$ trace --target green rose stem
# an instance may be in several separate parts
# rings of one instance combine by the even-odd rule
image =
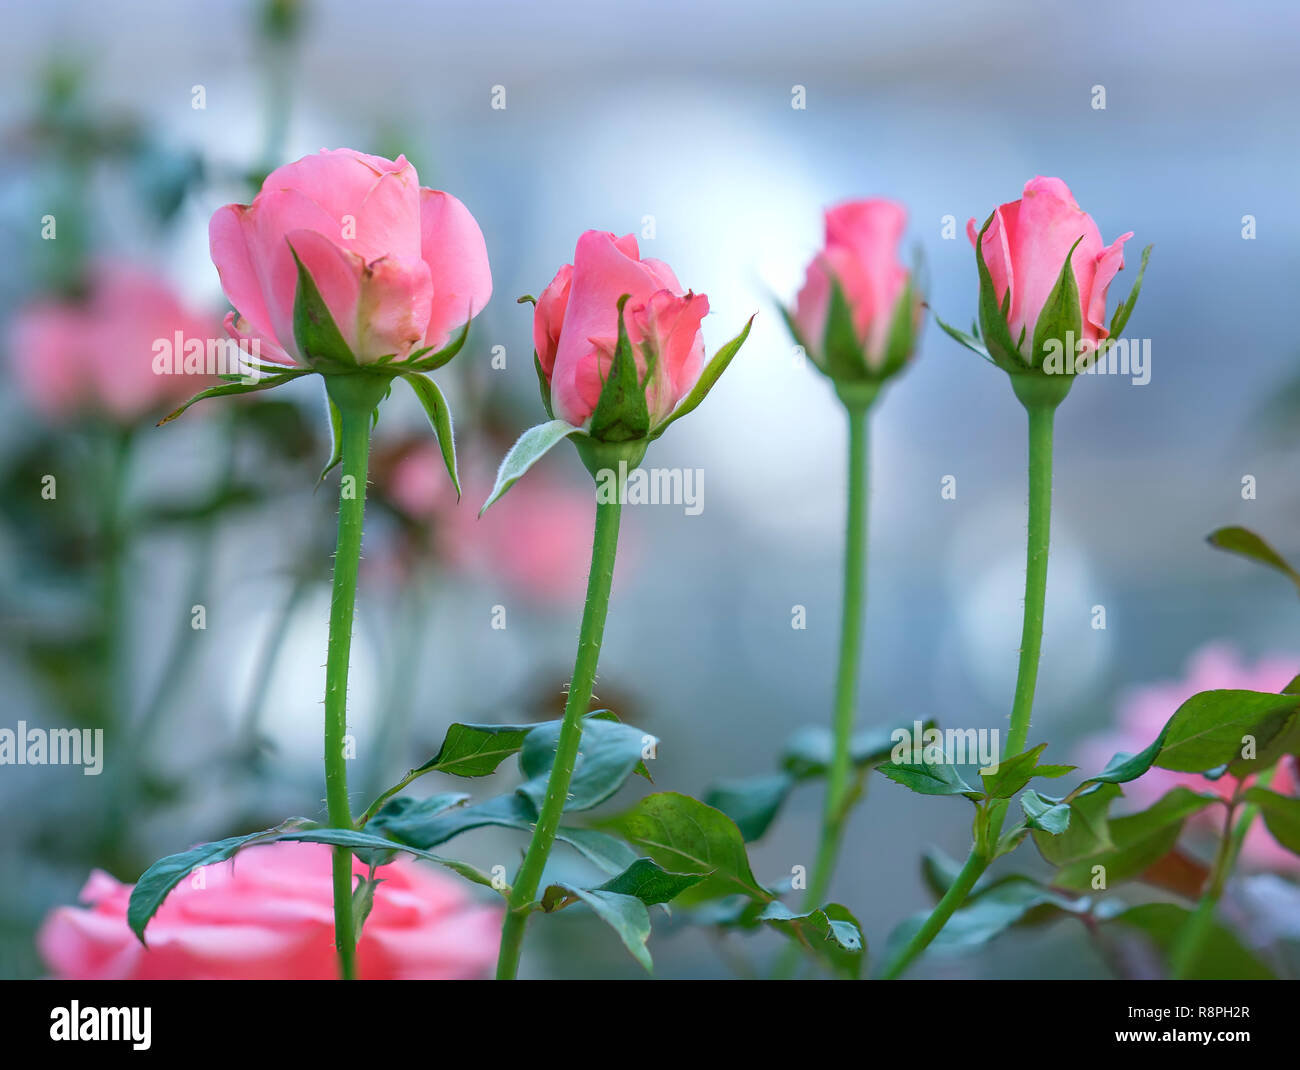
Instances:
[[[1208,882],[1194,910],[1181,931],[1171,955],[1170,971],[1173,979],[1183,980],[1189,977],[1212,925],[1214,914],[1246,836],[1258,813],[1258,807],[1253,804],[1245,804],[1237,817],[1238,800],[1234,798],[1228,806],[1223,833],[1211,870]],[[1259,787],[1268,787],[1276,768],[1265,771],[1259,777],[1257,783]]]
[[[869,480],[870,409],[880,390],[877,383],[839,382],[835,387],[846,411],[848,428],[846,517],[840,638],[832,728],[832,753],[818,850],[812,876],[804,897],[804,909],[811,910],[823,904],[833,876],[847,816],[861,791],[861,779],[853,782],[852,742],[855,703],[859,676],[866,594]],[[800,957],[800,947],[792,944],[786,950],[777,968],[777,976],[788,977],[794,973]]]
[[[347,730],[347,688],[364,515],[372,414],[389,387],[386,378],[361,374],[325,375],[327,390],[341,416],[342,471],[338,528],[327,650],[324,743],[327,813],[331,828],[354,829],[348,792],[344,741]],[[352,855],[349,849],[335,846],[333,856],[333,897],[336,947],[342,979],[349,980],[356,978],[356,942],[352,906]]]
[[[1012,387],[1028,414],[1028,527],[1023,625],[1017,679],[1004,757],[1020,754],[1026,747],[1036,686],[1043,628],[1049,550],[1053,463],[1054,412],[1071,388],[1073,377],[1030,373],[1011,376]],[[888,964],[881,977],[896,979],[939,933],[995,857],[1009,801],[997,800],[977,820],[977,838],[960,872],[917,932]]]
[[[598,500],[589,577],[576,657],[553,763],[540,813],[523,861],[508,899],[508,908],[503,925],[496,976],[498,980],[512,980],[516,977],[525,929],[561,819],[580,746],[583,719],[590,703],[608,608],[616,554],[625,474],[616,464],[600,466],[597,448],[578,446],[594,477],[602,466],[618,472],[618,492],[612,501]],[[639,463],[640,456],[629,460],[628,469]]]

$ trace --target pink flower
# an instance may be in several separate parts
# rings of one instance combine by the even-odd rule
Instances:
[[[1100,770],[1116,752],[1136,753],[1155,741],[1162,727],[1184,701],[1202,691],[1228,688],[1278,693],[1297,675],[1297,661],[1283,657],[1265,658],[1253,665],[1244,664],[1230,644],[1216,643],[1202,647],[1189,659],[1188,672],[1182,679],[1143,686],[1126,695],[1121,702],[1117,729],[1091,738],[1081,749],[1080,765],[1083,770]],[[1152,768],[1137,780],[1122,786],[1126,797],[1138,808],[1150,805],[1169,790],[1180,785],[1202,793],[1212,792],[1228,799],[1237,789],[1240,781],[1228,774],[1215,781],[1200,775]],[[1261,820],[1254,821],[1241,852],[1243,860],[1261,869],[1293,869],[1300,865],[1300,859],[1274,841]],[[1285,757],[1277,766],[1270,788],[1288,796],[1300,789],[1300,782],[1293,760]],[[1199,821],[1222,825],[1222,809],[1217,807],[1198,816]]]
[[[185,307],[166,282],[141,269],[121,263],[100,262],[89,271],[84,294],[77,298],[40,298],[17,313],[9,342],[19,383],[36,408],[49,419],[64,421],[92,413],[125,425],[211,385],[207,375],[157,374],[153,366],[159,343],[173,348],[178,331],[188,341],[204,342],[218,332],[216,322]]]
[[[331,849],[321,845],[283,842],[247,848],[232,861],[198,869],[173,890],[147,929],[148,949],[141,945],[125,922],[130,889],[102,871],[93,872],[80,896],[86,906],[57,908],[47,917],[37,937],[38,948],[53,975],[65,979],[329,979],[336,976],[332,908]],[[474,905],[456,880],[420,863],[401,858],[378,870],[379,885],[358,946],[358,974],[366,979],[457,979],[483,977],[497,957],[500,911]],[[366,867],[354,860],[355,873],[366,874]]]
[[[396,162],[346,149],[323,151],[272,171],[251,205],[226,205],[210,221],[210,249],[226,294],[237,311],[227,316],[226,327],[235,338],[260,338],[263,356],[282,363],[310,363],[294,339],[293,316],[298,277],[294,254],[303,262],[356,361],[364,364],[392,354],[401,359],[417,348],[442,346],[487,304],[492,288],[485,243],[476,221],[461,202],[449,194],[420,187],[415,169],[401,156]]]
[[[457,499],[446,477],[438,447],[425,438],[398,458],[379,487],[410,517],[426,522],[432,527],[433,549],[441,561],[459,569],[499,578],[537,601],[580,600],[584,591],[589,560],[592,501],[590,492],[580,492],[537,471],[518,484],[496,508],[477,520],[473,512],[457,507]],[[461,481],[466,495],[486,495],[492,484],[492,469],[471,455],[461,454]]]
[[[880,373],[890,361],[889,347],[890,331],[909,280],[909,273],[899,260],[898,249],[906,223],[906,210],[900,203],[880,198],[847,201],[825,211],[825,246],[808,266],[805,284],[797,296],[793,318],[803,344],[809,347],[809,355],[822,367],[837,374],[850,371]],[[856,345],[852,354],[829,354],[825,349],[827,325],[831,307],[832,281],[839,283],[850,312]],[[920,316],[920,295],[914,295],[910,318],[914,325]],[[906,351],[897,357],[896,364],[904,362],[912,347],[910,338]]]
[[[982,253],[990,274],[999,308],[1009,289],[1010,306],[1006,319],[1012,342],[1021,356],[1030,359],[1037,320],[1076,241],[1071,265],[1079,296],[1082,337],[1075,340],[1083,352],[1095,349],[1097,342],[1109,336],[1106,321],[1107,288],[1124,265],[1123,244],[1134,234],[1126,233],[1105,247],[1095,221],[1078,206],[1066,184],[1061,179],[1038,176],[1026,183],[1022,199],[997,207],[983,239]],[[966,229],[973,245],[978,241],[979,225],[971,218]]]
[[[538,359],[549,384],[554,416],[584,428],[593,413],[612,362],[618,336],[618,301],[622,295],[630,295],[623,318],[646,396],[652,428],[666,418],[696,382],[703,367],[704,345],[700,324],[708,309],[707,296],[684,292],[669,265],[654,259],[641,259],[635,238],[591,230],[578,238],[573,265],[563,265],[538,300],[534,316],[534,343]]]

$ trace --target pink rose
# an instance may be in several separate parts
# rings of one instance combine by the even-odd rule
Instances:
[[[1230,644],[1216,643],[1201,648],[1189,660],[1188,672],[1182,679],[1143,686],[1132,691],[1121,700],[1117,729],[1089,739],[1081,748],[1080,769],[1099,771],[1117,752],[1137,753],[1153,742],[1166,722],[1184,701],[1203,690],[1231,689],[1279,693],[1297,673],[1297,660],[1275,656],[1247,666]],[[1184,786],[1201,793],[1213,792],[1227,799],[1238,789],[1239,780],[1228,774],[1215,781],[1198,774],[1152,768],[1140,778],[1122,786],[1126,797],[1138,808],[1148,806],[1174,787]],[[1243,847],[1242,859],[1260,869],[1296,869],[1300,864],[1299,858],[1275,842],[1261,820],[1254,821]],[[1270,788],[1284,795],[1294,794],[1300,787],[1293,759],[1284,758],[1277,766]],[[1218,807],[1193,819],[1218,829],[1222,823],[1222,812]]]
[[[442,346],[487,304],[492,287],[485,245],[479,226],[462,203],[449,194],[420,187],[415,169],[401,156],[396,162],[346,149],[323,151],[272,171],[251,206],[231,204],[216,211],[210,223],[210,249],[226,294],[237,311],[227,316],[226,327],[235,338],[260,338],[263,355],[274,362],[308,364],[295,339],[293,317],[298,281],[295,253],[311,276],[356,362],[367,363],[392,354],[400,360],[416,349]]]
[[[706,296],[684,291],[669,265],[654,259],[641,259],[635,238],[592,230],[578,238],[573,265],[564,265],[539,298],[534,315],[534,343],[540,365],[549,385],[554,416],[585,428],[596,406],[613,359],[618,336],[618,301],[622,295],[630,295],[623,314],[639,377],[644,383],[651,428],[662,422],[693,387],[703,368],[704,345],[700,324],[709,307]]]
[[[86,281],[86,292],[78,298],[40,298],[17,312],[9,341],[16,374],[26,395],[47,418],[62,421],[90,413],[127,425],[162,407],[190,396],[213,382],[207,375],[159,374],[153,369],[158,342],[172,348],[178,331],[187,340],[205,342],[217,333],[216,321],[187,309],[168,285],[152,274],[126,264],[105,262],[94,264]]]
[[[231,861],[198,869],[172,891],[149,925],[146,949],[129,929],[125,917],[131,888],[101,871],[93,872],[79,898],[86,906],[56,908],[45,920],[36,942],[52,974],[62,979],[333,979],[337,974],[332,909],[331,849],[321,845],[284,842],[247,848]],[[401,858],[379,869],[380,883],[358,945],[358,975],[367,979],[457,979],[485,977],[497,957],[500,911],[473,904],[459,883],[421,863]],[[369,872],[354,860],[356,874]],[[204,886],[194,887],[199,874]]]
[[[1078,206],[1063,180],[1038,176],[1026,183],[1022,199],[1001,205],[995,211],[983,238],[982,253],[990,274],[999,308],[1010,290],[1010,306],[1006,318],[1012,343],[1026,363],[1037,363],[1032,345],[1039,316],[1060,275],[1075,242],[1071,265],[1079,296],[1082,337],[1076,338],[1077,354],[1094,350],[1099,340],[1109,337],[1106,321],[1107,288],[1124,265],[1123,244],[1134,235],[1129,231],[1105,247],[1096,223]],[[979,228],[972,218],[967,228],[972,245],[978,241]]]
[[[871,376],[894,371],[908,358],[915,342],[909,335],[899,353],[890,353],[890,330],[900,313],[914,329],[920,318],[920,295],[912,295],[913,308],[899,309],[911,276],[899,260],[898,249],[906,223],[906,209],[899,203],[885,199],[872,198],[845,202],[825,211],[825,246],[808,266],[805,284],[797,296],[793,320],[798,335],[813,360],[835,378]],[[849,353],[827,350],[827,325],[831,313],[832,283],[838,283],[849,309],[854,343]]]

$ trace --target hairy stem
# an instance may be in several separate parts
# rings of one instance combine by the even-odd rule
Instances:
[[[621,490],[612,502],[597,503],[591,564],[578,647],[556,751],[539,817],[520,869],[513,885],[504,922],[496,976],[498,980],[512,980],[517,974],[524,933],[565,806],[581,740],[583,719],[590,703],[603,636],[617,548],[622,498]]]

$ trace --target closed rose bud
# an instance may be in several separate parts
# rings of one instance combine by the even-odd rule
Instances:
[[[670,267],[661,261],[641,258],[635,238],[591,230],[579,237],[573,264],[562,267],[538,299],[534,314],[534,341],[540,370],[549,388],[549,403],[555,416],[579,427],[588,427],[610,374],[619,337],[619,300],[627,294],[623,320],[649,418],[649,430],[662,423],[697,381],[704,364],[704,340],[699,326],[709,307],[706,296],[684,291]]]
[[[1134,235],[1128,231],[1106,247],[1095,222],[1077,203],[1061,179],[1039,176],[1026,183],[1022,199],[999,206],[984,225],[981,238],[974,219],[968,221],[968,235],[982,257],[980,325],[990,355],[1009,368],[1044,366],[1053,352],[1074,357],[1090,354],[1113,332],[1106,324],[1107,289],[1124,263],[1123,244]],[[1128,316],[1111,325],[1117,334]],[[1137,294],[1137,285],[1127,306],[1130,311]],[[1071,271],[1064,272],[1068,258]]]
[[[178,337],[187,345],[202,347],[206,359],[207,340],[221,334],[216,320],[188,309],[165,281],[132,265],[102,261],[92,266],[81,294],[67,298],[41,297],[16,313],[9,341],[14,370],[26,396],[43,415],[58,422],[92,415],[127,425],[212,383],[212,377],[204,373],[207,364],[187,375],[182,351],[175,351]],[[159,351],[165,351],[168,367],[160,372],[154,368]]]
[[[400,360],[425,347],[440,348],[487,304],[492,287],[484,240],[476,221],[461,202],[449,194],[420,187],[415,169],[401,156],[396,162],[346,149],[323,151],[272,171],[251,205],[228,205],[215,212],[210,224],[210,248],[225,291],[236,311],[227,317],[227,329],[237,338],[260,338],[262,356],[280,362],[312,366],[333,361],[370,363],[389,356]],[[300,282],[298,262],[310,277],[348,350],[346,354],[303,353],[295,333],[295,304]]]
[[[846,202],[825,211],[825,246],[808,266],[806,280],[787,319],[794,336],[817,366],[835,381],[881,380],[900,370],[914,350],[920,322],[921,298],[912,285],[911,275],[899,260],[898,250],[907,219],[903,206],[887,199],[873,198]]]

